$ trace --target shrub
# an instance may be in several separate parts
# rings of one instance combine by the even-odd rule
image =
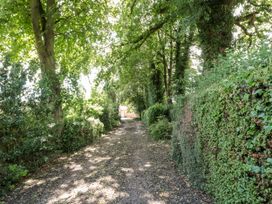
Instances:
[[[159,118],[157,122],[153,123],[150,127],[149,125],[149,132],[153,139],[154,138],[156,140],[171,139],[172,126],[170,122],[165,118]]]
[[[94,138],[95,139],[101,136],[101,135],[104,131],[104,124],[98,119],[91,117],[90,117],[86,120],[89,122],[92,129],[92,134]]]
[[[169,118],[169,109],[166,105],[159,103],[157,103],[152,106],[150,106],[145,112],[144,110],[143,117],[143,121],[149,126],[157,122],[160,117],[164,117]]]
[[[11,164],[7,166],[2,166],[0,163],[0,175],[1,179],[0,186],[0,196],[4,194],[7,190],[11,190],[15,188],[15,184],[28,174],[28,170],[23,166],[15,164]]]
[[[103,124],[98,120],[93,118],[85,119],[80,118],[77,118],[73,119],[66,119],[65,121],[63,133],[61,137],[60,144],[60,149],[66,152],[71,152],[77,150],[82,147],[86,145],[91,143],[102,134],[103,130]]]
[[[272,176],[271,172],[272,166],[271,160],[272,108],[272,67],[271,50],[264,47],[249,54],[237,53],[221,59],[217,66],[219,68],[205,78],[202,78],[201,87],[197,88],[196,93],[192,96],[188,97],[183,106],[182,114],[175,122],[173,134],[173,157],[179,162],[181,167],[195,183],[200,181],[195,178],[202,178],[206,180],[205,187],[215,198],[218,203],[267,203],[272,200],[272,193],[271,184]],[[233,71],[227,74],[226,69],[230,69]],[[222,80],[222,76],[226,77]]]
[[[117,106],[111,103],[108,103],[103,106],[103,108],[102,113],[99,118],[104,125],[105,132],[106,131],[108,131],[117,126],[120,124],[120,119],[119,115],[118,108]]]
[[[62,101],[64,120],[64,128],[61,136],[56,135],[54,120],[52,113],[52,105],[49,81],[38,73],[39,64],[34,61],[30,63],[27,69],[25,64],[17,63],[12,62],[9,58],[0,56],[1,60],[0,67],[0,161],[0,194],[7,190],[23,176],[26,170],[33,171],[42,164],[46,162],[53,156],[60,153],[61,151],[70,152],[78,149],[92,142],[101,135],[104,130],[104,124],[98,119],[105,117],[104,122],[108,131],[119,123],[118,110],[112,100],[107,100],[107,96],[103,94],[98,94],[90,100],[85,100],[81,94],[76,82],[77,80],[76,76],[69,76],[66,82],[70,84],[66,88],[62,89]],[[13,166],[16,162],[17,166]]]

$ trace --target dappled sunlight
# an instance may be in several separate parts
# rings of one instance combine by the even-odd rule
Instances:
[[[145,162],[147,163],[143,166],[146,167],[151,167],[151,166],[150,162]]]
[[[76,171],[83,170],[82,166],[79,164],[74,163],[70,163],[66,165],[63,166],[67,168],[68,168],[72,171]]]
[[[45,183],[47,181],[43,179],[30,179],[26,181],[25,184],[24,189],[27,189],[33,186],[34,185],[40,185]]]
[[[98,168],[95,166],[90,166],[89,168],[90,170],[94,170]]]
[[[54,177],[53,177],[48,180],[46,180],[47,182],[50,181],[52,182],[57,180],[61,178],[57,176],[56,176]]]
[[[161,201],[160,201],[151,200],[146,203],[150,204],[167,204],[165,202]]]
[[[134,171],[134,169],[132,168],[121,168],[121,171],[125,172],[126,177],[131,177],[133,175]]]
[[[164,197],[168,198],[170,196],[169,192],[162,192],[158,195],[160,195],[160,197]]]
[[[165,204],[167,203],[161,200],[154,200],[154,196],[153,195],[149,193],[145,193],[143,196],[143,198],[147,200],[147,202],[145,203],[150,204]]]
[[[113,133],[116,135],[122,135],[124,132],[124,130],[118,130]]]
[[[95,164],[100,162],[109,160],[112,158],[108,156],[105,157],[98,157],[92,160],[94,161],[91,161]]]
[[[86,148],[85,147],[85,152],[89,152],[87,153],[91,152],[95,152],[96,150],[96,148],[91,146],[90,146]]]
[[[118,191],[118,189],[119,185],[117,181],[110,176],[105,176],[93,182],[87,182],[83,179],[75,181],[73,183],[72,187],[66,184],[61,185],[59,190],[58,190],[48,199],[48,203],[70,202],[75,203],[76,200],[79,195],[84,197],[86,196],[88,202],[101,203],[106,203],[112,201],[113,201],[118,197],[124,197],[129,195],[127,193]]]
[[[83,203],[91,203],[95,204],[102,203],[130,203],[153,204],[163,204],[168,203],[173,199],[180,199],[172,196],[179,194],[180,197],[185,197],[190,195],[190,191],[179,191],[187,185],[181,180],[177,182],[180,178],[173,170],[169,170],[171,164],[166,158],[168,149],[163,145],[158,144],[154,145],[146,135],[142,135],[145,131],[140,122],[129,122],[124,125],[110,134],[102,137],[100,142],[85,148],[73,154],[69,157],[63,157],[59,158],[60,163],[54,162],[55,165],[35,177],[26,181],[19,191],[21,191],[21,198],[14,203],[25,203],[25,196],[30,195],[36,199],[37,203],[46,203],[50,204],[57,203],[72,203],[76,204]],[[193,203],[194,200],[190,200],[183,203]],[[169,169],[164,169],[165,165]]]
[[[145,162],[142,166],[139,166],[138,171],[143,172],[147,171],[148,169],[152,167],[152,165],[150,161]]]

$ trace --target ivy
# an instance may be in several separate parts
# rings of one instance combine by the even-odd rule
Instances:
[[[202,186],[214,196],[218,203],[266,203],[272,199],[271,178],[272,180],[271,167],[272,145],[271,141],[272,137],[272,108],[271,99],[272,81],[271,74],[272,66],[271,61],[263,66],[263,62],[258,59],[271,59],[271,49],[268,47],[247,53],[238,53],[222,58],[217,65],[218,67],[209,75],[201,78],[200,86],[196,87],[196,91],[194,95],[187,97],[187,102],[182,107],[182,111],[180,117],[176,118],[176,123],[182,126],[174,125],[173,138],[175,138],[173,145],[173,158],[181,164],[180,166],[193,182],[198,186]],[[192,112],[192,120],[189,125],[185,119],[188,110]],[[237,71],[224,70],[225,67],[235,61],[235,65],[232,69]],[[216,75],[225,76],[223,81]],[[249,67],[244,67],[244,64],[250,62]],[[193,132],[188,135],[188,128]],[[247,62],[251,55],[253,59]],[[192,148],[186,148],[189,144]],[[186,139],[190,136],[190,140]],[[202,181],[202,185],[198,183]]]

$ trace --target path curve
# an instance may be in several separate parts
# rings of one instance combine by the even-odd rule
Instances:
[[[169,157],[170,145],[164,142],[155,142],[148,137],[142,123],[138,121],[132,121],[126,120],[121,127],[104,136],[95,144],[89,146],[67,157],[60,158],[49,168],[44,168],[27,180],[7,198],[5,203],[16,204],[34,204],[45,203],[49,204],[62,203],[81,204],[79,203],[94,204],[106,203],[109,204],[117,203],[126,204],[159,204],[174,203],[185,204],[212,203],[205,194],[190,187],[186,179],[179,174]]]

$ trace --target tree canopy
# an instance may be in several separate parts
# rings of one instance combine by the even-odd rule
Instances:
[[[172,139],[174,156],[178,163],[187,164],[187,155],[194,155],[195,163],[202,167],[204,172],[194,172],[195,166],[183,170],[199,174],[209,173],[207,179],[211,188],[219,184],[214,181],[222,174],[217,157],[221,149],[225,157],[232,156],[231,152],[237,152],[239,159],[233,159],[235,165],[228,160],[233,171],[237,168],[248,181],[250,187],[243,187],[245,181],[238,180],[239,188],[255,196],[252,203],[266,202],[270,199],[268,185],[271,160],[271,120],[268,95],[271,96],[271,60],[270,56],[272,36],[272,0],[99,0],[0,0],[0,173],[5,179],[0,185],[10,190],[16,181],[10,178],[10,168],[15,168],[24,175],[33,170],[31,166],[37,158],[37,166],[47,161],[53,153],[74,151],[92,142],[104,132],[108,131],[119,125],[118,107],[122,104],[133,106],[155,139]],[[212,129],[226,131],[222,121],[232,130],[239,132],[241,146],[233,147],[231,141]],[[81,85],[83,75],[89,77],[94,70],[98,75],[90,81],[89,94],[91,98],[87,98]],[[188,142],[182,127],[186,129],[189,122],[194,129],[195,140]],[[210,190],[220,202],[231,193]],[[257,172],[249,172],[239,167],[242,161],[244,169],[261,167]],[[206,142],[216,155],[208,153],[202,146]],[[241,106],[244,111],[228,112],[227,107],[231,110]],[[246,125],[250,126],[242,137],[239,131],[243,131]],[[230,105],[232,96],[238,106],[234,107]],[[249,203],[246,197],[237,203]],[[256,139],[250,140],[249,135],[254,136],[253,132],[257,134]],[[200,160],[212,169],[208,169],[200,164]],[[189,153],[186,148],[188,145],[192,147]],[[260,73],[269,76],[264,79]],[[254,110],[248,107],[254,104]],[[233,124],[227,118],[232,117]],[[226,173],[228,179],[234,179]],[[256,78],[251,74],[256,72]],[[205,140],[205,134],[210,141]],[[244,151],[238,152],[239,147]],[[236,91],[231,92],[229,87]]]

